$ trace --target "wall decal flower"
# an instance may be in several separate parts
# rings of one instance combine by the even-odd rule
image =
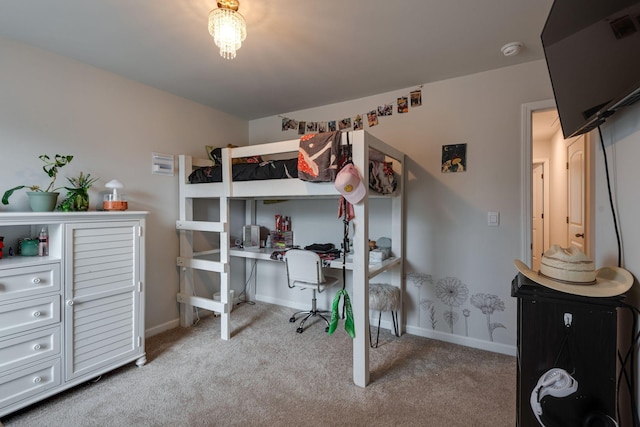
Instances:
[[[458,314],[453,312],[453,307],[459,307],[467,300],[469,292],[467,285],[463,283],[460,279],[453,277],[446,277],[436,282],[436,295],[442,302],[450,307],[450,310],[445,312],[444,315],[445,320],[449,326],[452,334],[453,332],[453,325],[458,321]]]
[[[422,291],[424,284],[433,284],[433,278],[431,274],[415,272],[410,272],[405,276],[407,280],[414,284],[415,288],[417,288],[420,312],[419,310],[419,319],[423,310],[425,310],[428,314],[431,327],[434,331],[437,323],[435,311],[435,303],[431,299],[421,298]]]
[[[424,299],[420,301],[420,307],[425,310],[429,313],[429,317],[432,329],[436,330],[435,329],[437,322],[435,312],[435,305],[434,301],[426,299]]]
[[[502,323],[491,323],[490,316],[496,311],[504,311],[505,307],[504,303],[497,295],[491,294],[479,293],[471,296],[471,304],[475,307],[481,310],[482,313],[486,315],[487,320],[487,324],[490,340],[493,341],[493,331],[498,328],[508,329]]]
[[[468,287],[457,278],[453,277],[445,277],[445,278],[438,280],[436,284],[436,295],[443,303],[451,307],[459,307],[466,301],[469,292]]]
[[[465,317],[465,336],[468,336],[468,319],[470,315],[470,310],[465,308],[462,312],[463,312],[463,316]]]
[[[445,321],[449,326],[451,333],[453,333],[453,326],[456,322],[457,324],[458,316],[459,318],[458,313],[455,312],[451,310],[446,310],[443,314]]]
[[[415,286],[419,288],[421,287],[426,283],[433,283],[433,280],[432,275],[428,274],[421,273],[415,272],[411,272],[406,275],[407,279],[409,279]]]

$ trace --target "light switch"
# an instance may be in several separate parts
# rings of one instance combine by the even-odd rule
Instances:
[[[499,224],[499,212],[488,212],[488,226],[498,226]]]

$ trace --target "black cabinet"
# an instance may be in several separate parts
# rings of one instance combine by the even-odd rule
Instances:
[[[617,421],[617,363],[619,318],[618,313],[625,296],[609,298],[597,298],[577,296],[556,291],[539,285],[519,273],[512,282],[512,296],[518,298],[517,353],[517,425],[521,427],[540,426],[530,406],[530,396],[540,377],[552,368],[561,368],[569,372],[578,383],[578,390],[568,397],[560,398],[549,396],[543,399],[543,412],[542,421],[549,426],[581,426],[585,417],[594,412],[606,415]]]

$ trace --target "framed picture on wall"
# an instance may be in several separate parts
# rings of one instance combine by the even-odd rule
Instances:
[[[421,90],[417,90],[410,92],[410,101],[411,107],[415,107],[420,106],[422,105]]]
[[[442,155],[441,172],[445,173],[456,172],[463,172],[467,169],[466,154],[466,143],[462,144],[442,145]]]

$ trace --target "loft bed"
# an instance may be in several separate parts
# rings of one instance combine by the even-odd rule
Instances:
[[[220,149],[220,177],[211,179],[220,182],[190,183],[190,177],[194,179],[194,171],[200,168],[211,168],[213,162],[208,159],[198,159],[185,155],[179,155],[179,218],[176,222],[176,227],[179,232],[180,254],[176,262],[180,269],[180,287],[177,299],[180,306],[180,323],[184,328],[193,325],[194,306],[220,313],[221,325],[221,338],[227,340],[231,338],[230,321],[231,314],[229,264],[231,257],[242,257],[250,259],[270,259],[262,252],[234,250],[231,246],[229,234],[229,202],[233,199],[247,199],[247,223],[255,223],[255,199],[316,198],[337,198],[341,195],[336,189],[333,182],[309,182],[294,177],[281,179],[264,179],[244,181],[235,180],[238,168],[233,159],[244,159],[255,156],[273,157],[285,163],[296,157],[300,144],[300,139],[232,148]],[[356,333],[353,346],[353,380],[356,385],[364,387],[369,383],[369,301],[368,296],[370,279],[383,272],[388,272],[391,284],[401,289],[403,296],[404,216],[404,193],[405,183],[404,154],[362,130],[349,132],[352,161],[362,175],[369,171],[369,156],[382,154],[385,162],[392,162],[396,184],[395,192],[382,196],[369,190],[362,201],[354,205],[353,233],[350,237],[353,247],[353,258],[346,267],[352,272],[353,288],[351,298]],[[391,200],[391,257],[379,264],[369,264],[369,197],[385,197]],[[220,300],[215,300],[194,295],[193,269],[220,273]],[[219,199],[220,213],[217,222],[194,221],[193,204],[194,199]],[[193,246],[193,231],[220,233],[220,249],[204,252],[195,252]],[[404,312],[400,303],[399,330],[403,330]],[[347,132],[341,134],[341,146],[347,145]],[[207,258],[210,253],[215,253],[215,261]]]

